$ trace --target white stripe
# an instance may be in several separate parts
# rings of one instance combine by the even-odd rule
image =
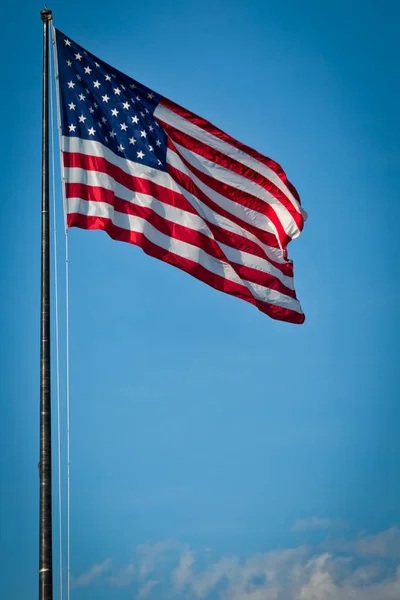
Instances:
[[[274,261],[283,264],[287,262],[281,249],[271,247],[261,242],[253,233],[217,213],[209,208],[193,195],[177,184],[170,175],[162,171],[145,166],[118,156],[99,142],[72,137],[62,136],[62,150],[66,152],[79,153],[89,156],[103,157],[110,163],[119,168],[132,177],[141,177],[185,196],[195,209],[205,220],[226,230],[231,231],[245,237],[255,243]],[[188,171],[180,158],[174,153],[176,157],[176,167],[192,179],[195,179]],[[215,193],[209,188],[200,182],[207,195],[209,190],[210,195]],[[274,229],[270,232],[275,234]],[[170,156],[172,151],[168,151]]]
[[[241,280],[230,265],[211,256],[200,248],[161,233],[147,221],[143,219],[115,211],[113,207],[105,203],[89,202],[78,198],[70,199],[71,205],[74,209],[74,213],[95,217],[100,217],[110,219],[114,225],[122,229],[143,234],[147,239],[161,248],[181,257],[186,258],[201,265],[210,272],[247,288],[256,299],[303,314],[301,308],[297,300],[276,291],[247,281]]]
[[[171,206],[150,195],[133,191],[118,183],[110,176],[102,172],[90,171],[76,167],[65,168],[66,182],[86,185],[112,191],[118,198],[139,206],[149,208],[161,217],[172,223],[178,224],[214,239],[213,235],[203,218],[199,216],[176,207]],[[271,275],[277,278],[288,288],[293,289],[293,278],[285,275],[266,260],[260,257],[237,249],[215,240],[219,247],[230,262],[246,266]],[[75,198],[67,198],[68,213],[75,212],[76,204]]]
[[[213,135],[170,110],[159,103],[153,115],[159,120],[166,123],[187,134],[201,142],[216,149],[224,154],[256,171],[268,179],[279,189],[280,189],[291,202],[298,212],[306,219],[307,215],[305,211],[289,189],[273,170],[243,151]]]
[[[215,163],[187,149],[181,145],[173,142],[175,147],[180,155],[184,158],[193,166],[205,174],[222,183],[227,184],[238,190],[246,192],[270,206],[276,215],[287,235],[294,239],[300,235],[300,231],[293,217],[284,205],[279,202],[275,197],[257,183],[237,173]],[[233,197],[231,201],[236,201]],[[229,197],[229,193],[225,194]]]

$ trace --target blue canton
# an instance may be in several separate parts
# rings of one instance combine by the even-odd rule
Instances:
[[[155,110],[162,97],[146,87],[97,58],[56,29],[56,39],[60,96],[61,124],[63,136],[76,137],[102,143],[117,155],[132,161],[161,170],[166,170],[166,155],[167,143],[166,134],[153,116]]]

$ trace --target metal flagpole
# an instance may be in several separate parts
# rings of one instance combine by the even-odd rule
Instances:
[[[40,479],[40,529],[39,536],[40,540],[39,555],[39,600],[53,600],[52,563],[52,484],[51,443],[51,407],[50,384],[50,256],[49,233],[49,134],[48,115],[49,73],[48,65],[49,55],[49,32],[52,15],[51,10],[44,8],[40,13],[43,24],[43,63],[42,96],[42,198],[41,221],[41,311],[40,366],[40,461],[39,465]]]

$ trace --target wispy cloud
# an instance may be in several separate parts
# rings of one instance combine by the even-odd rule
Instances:
[[[121,587],[128,587],[134,580],[136,575],[137,569],[135,564],[131,563],[118,569],[118,570],[108,577],[107,578],[107,582],[114,586]]]
[[[73,587],[86,587],[99,580],[109,569],[112,559],[108,557],[106,560],[99,564],[94,565],[86,572],[77,577],[72,579],[72,583]]]
[[[400,529],[395,526],[372,535],[363,533],[346,540],[331,540],[331,531],[328,539],[315,546],[302,545],[297,547],[277,549],[251,555],[246,558],[235,556],[224,556],[214,559],[211,551],[197,550],[173,540],[169,540],[140,546],[130,564],[113,571],[110,559],[77,578],[75,584],[83,586],[99,581],[101,576],[110,585],[134,585],[138,589],[137,596],[140,600],[171,596],[175,600],[298,600],[398,600],[400,596]],[[308,531],[301,526],[297,531]]]
[[[187,553],[184,557],[184,576],[177,581],[175,572],[171,578],[173,598],[186,598],[192,600],[207,600],[212,597],[221,600],[396,600],[400,597],[400,565],[396,568],[373,562],[360,563],[356,556],[335,556],[328,552],[318,552],[305,546],[300,548],[279,550],[251,556],[242,562],[237,557],[223,558],[202,569],[196,567],[195,555],[191,553],[189,569]]]
[[[167,561],[170,556],[179,551],[181,551],[182,545],[174,539],[169,539],[150,544],[148,543],[140,545],[137,550],[138,557],[139,579],[144,579],[157,568],[158,568]]]
[[[386,530],[373,535],[362,536],[355,542],[355,548],[360,554],[367,555],[400,558],[400,529],[396,525]]]
[[[138,596],[138,600],[143,600],[148,597],[151,592],[156,585],[158,584],[158,580],[149,580],[140,588]]]
[[[330,540],[329,544],[332,551],[349,553],[366,558],[382,558],[400,560],[400,528],[396,526],[392,527],[374,534],[368,534],[365,532],[360,533],[355,539],[348,539]]]
[[[189,549],[185,549],[181,555],[179,559],[179,563],[176,569],[172,573],[172,580],[176,589],[180,589],[185,586],[186,583],[192,579],[192,572],[191,568],[195,561],[194,554]]]

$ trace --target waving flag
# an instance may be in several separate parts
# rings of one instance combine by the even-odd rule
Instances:
[[[292,262],[287,257],[287,244],[301,233],[306,216],[297,193],[278,164],[229,136],[210,123],[158,94],[98,58],[55,29],[62,136],[62,155],[68,227],[105,230],[112,238],[140,246],[146,253],[180,268],[216,289],[248,301],[272,318],[302,324],[304,316],[294,290]]]

